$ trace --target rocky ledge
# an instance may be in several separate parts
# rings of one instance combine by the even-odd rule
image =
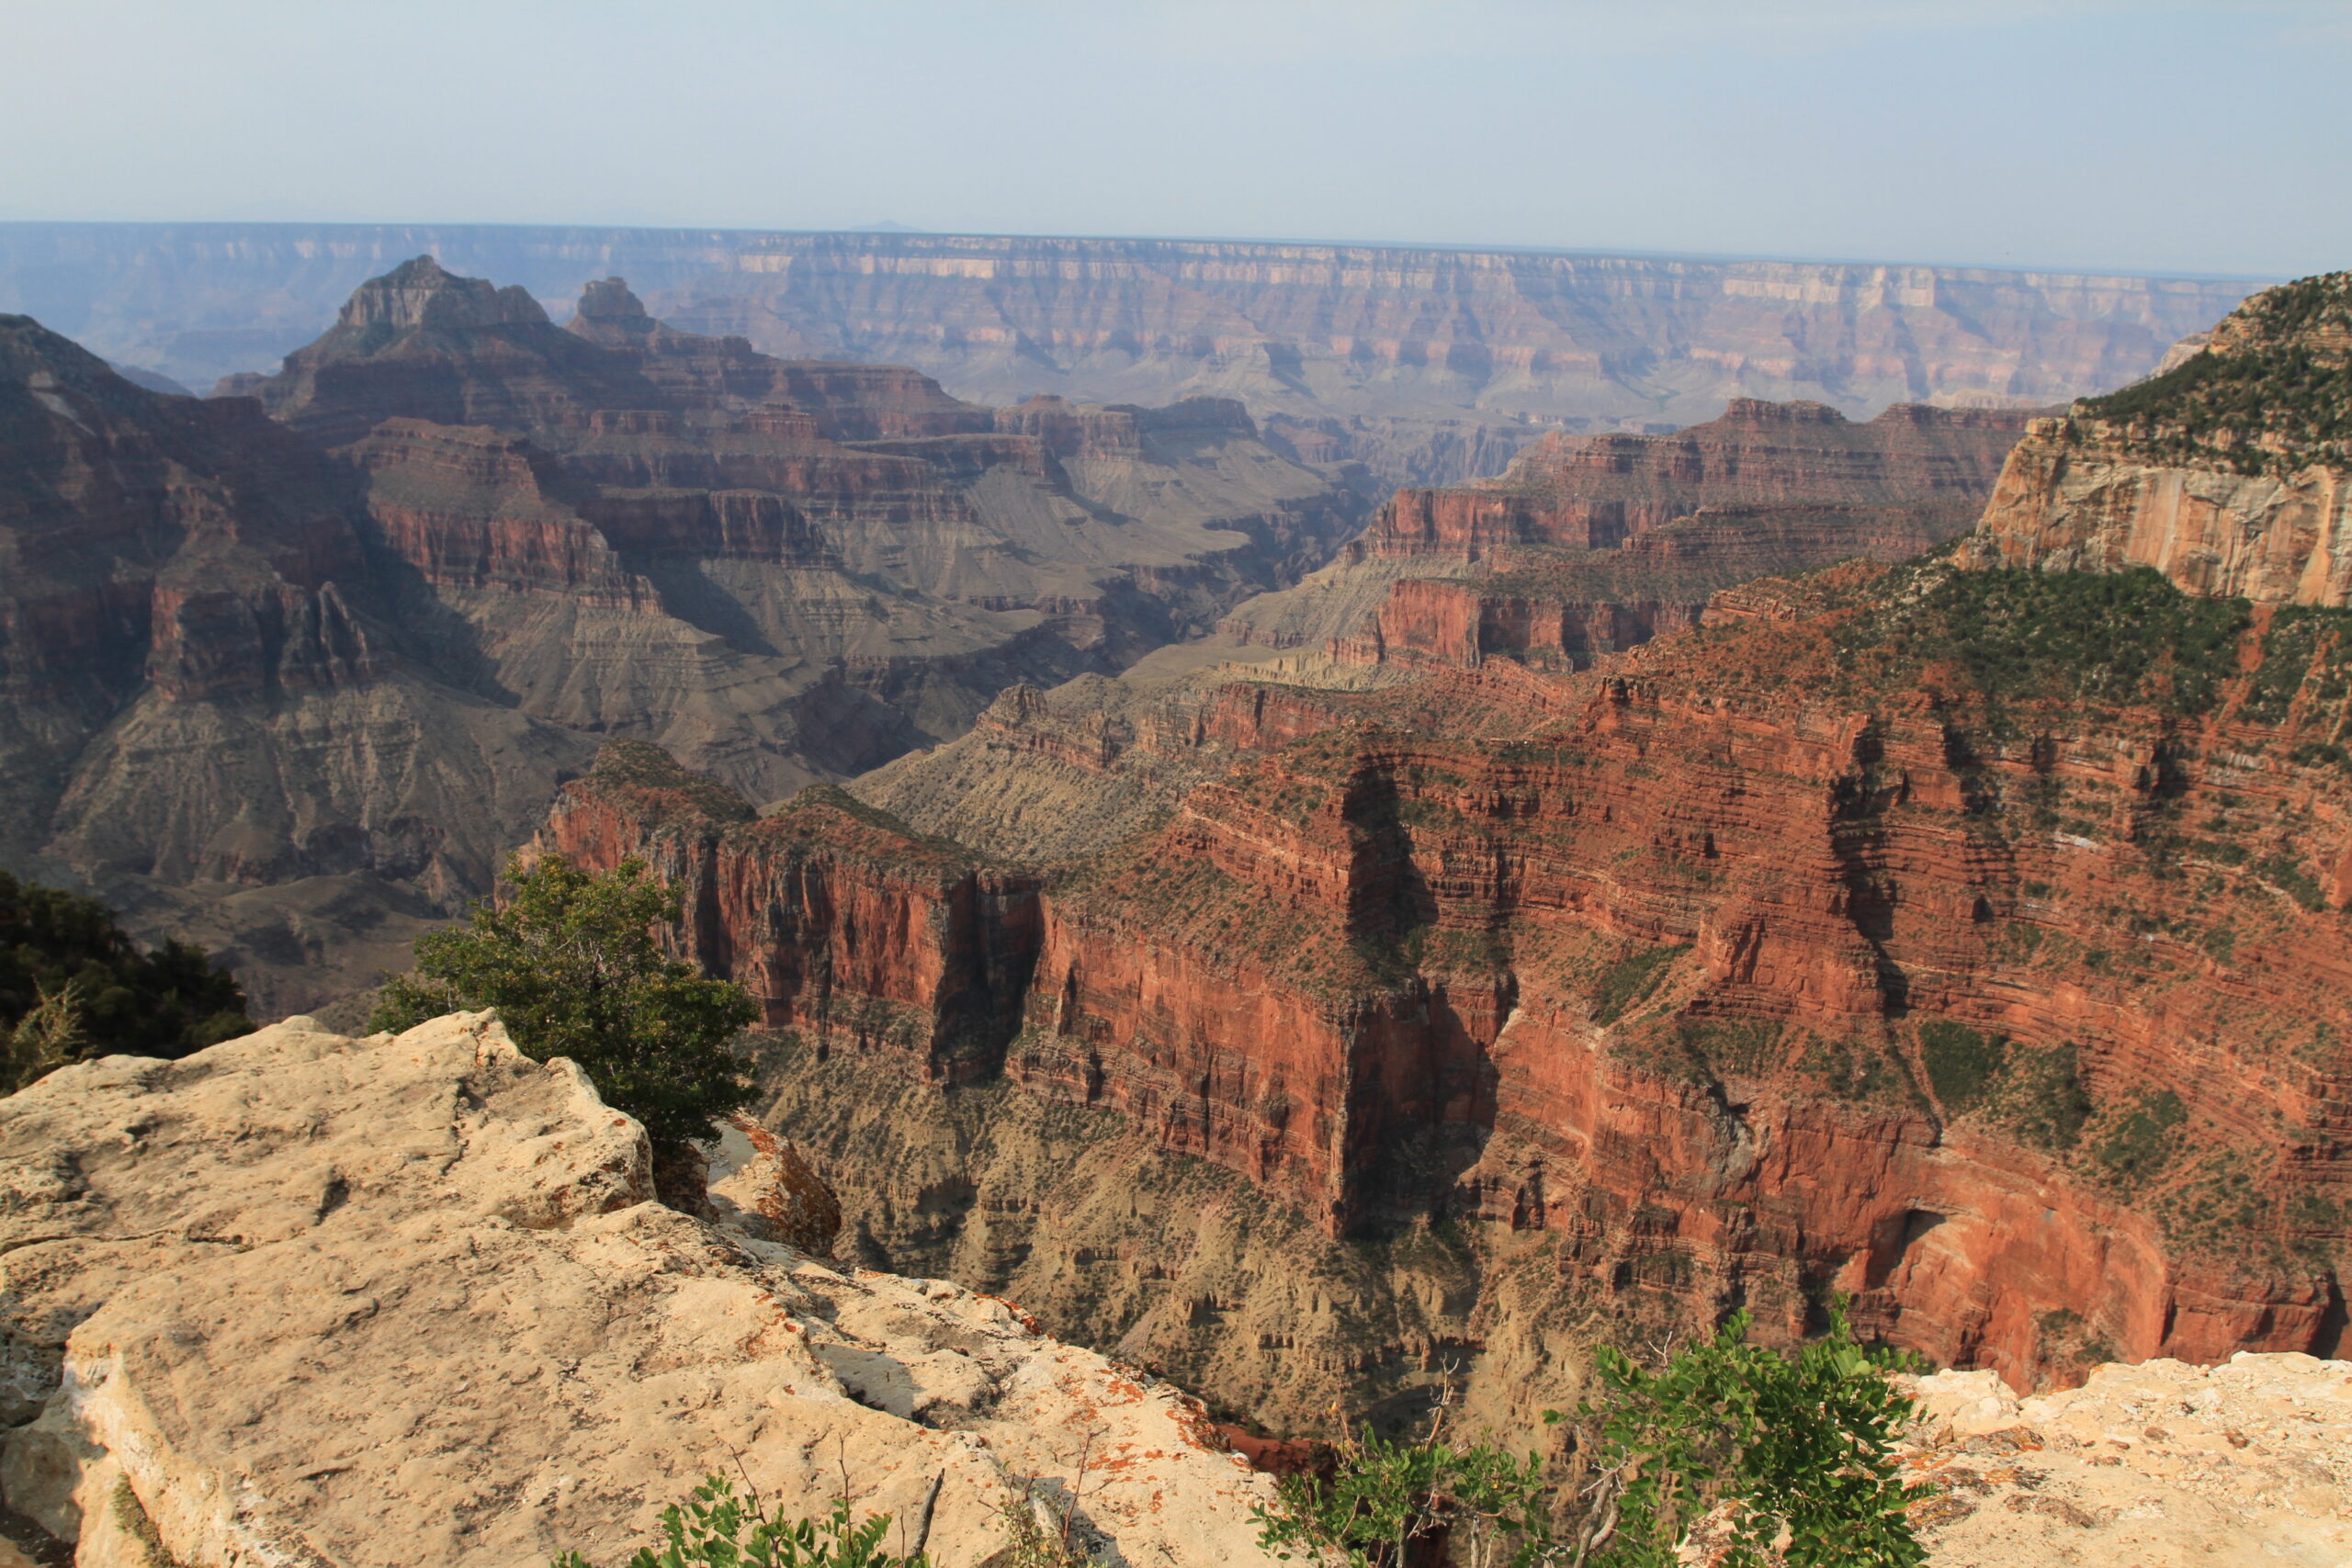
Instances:
[[[1905,1462],[1932,1491],[1912,1508],[1935,1568],[2054,1568],[2054,1564],[2132,1565],[2275,1562],[2330,1567],[2352,1559],[2352,1363],[2294,1354],[2240,1353],[2211,1368],[2168,1359],[2097,1367],[2082,1388],[2021,1398],[1994,1371],[1943,1372],[1912,1383],[1923,1412]]]
[[[940,1282],[839,1269],[775,1239],[785,1212],[732,1177],[718,1211],[747,1222],[711,1224],[653,1202],[643,1129],[605,1104],[571,1063],[525,1058],[492,1015],[458,1013],[395,1036],[345,1039],[298,1018],[175,1063],[119,1055],[64,1069],[0,1104],[0,1321],[7,1434],[0,1475],[9,1506],[75,1547],[82,1568],[544,1563],[564,1549],[618,1562],[705,1473],[725,1471],[786,1514],[823,1514],[845,1490],[854,1509],[894,1517],[893,1548],[908,1550],[927,1511],[929,1552],[946,1568],[986,1562],[1004,1547],[1003,1513],[1023,1491],[1069,1507],[1091,1543],[1135,1568],[1262,1562],[1250,1514],[1271,1484],[1221,1448],[1188,1395],[1041,1335],[1009,1303]]]

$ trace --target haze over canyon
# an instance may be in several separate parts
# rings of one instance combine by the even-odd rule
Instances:
[[[1126,1445],[1087,1528],[1131,1564],[1248,1561],[1264,1483],[1207,1420],[1297,1438],[1445,1410],[1523,1448],[1589,1392],[1596,1348],[1686,1338],[1746,1311],[1768,1345],[1803,1343],[1841,1301],[1864,1337],[2007,1384],[1929,1380],[1942,1451],[2027,1418],[2090,1469],[2004,1508],[2036,1542],[2125,1540],[2101,1441],[2123,1360],[2214,1410],[2344,1352],[2352,1202],[2352,273],[2283,284],[1907,266],[1207,242],[564,229],[0,224],[0,869],[96,895],[141,938],[201,941],[276,1026],[172,1063],[107,1055],[0,1100],[0,1156],[19,1177],[0,1281],[17,1406],[0,1485],[86,1562],[244,1562],[321,1540],[347,1561],[404,1561],[338,1476],[362,1478],[444,1554],[618,1546],[703,1443],[754,1434],[762,1484],[812,1508],[831,1495],[809,1434],[856,1451],[894,1510],[937,1509],[943,1562],[998,1563],[1019,1467],[1082,1494],[1090,1419]],[[365,1037],[366,995],[520,852],[601,872],[640,859],[683,896],[667,950],[749,996],[752,1112],[715,1145],[709,1193],[658,1190],[651,1145],[574,1066],[532,1061],[482,1012]],[[429,1385],[437,1454],[494,1448],[496,1472],[447,1511],[401,1482],[391,1416],[345,1443],[371,1357]],[[2352,1509],[2269,1491],[2265,1541],[2335,1540]],[[503,1326],[435,1361],[441,1301]],[[232,1369],[251,1364],[289,1391],[247,1421]],[[2006,1550],[1964,1506],[1943,1562]],[[508,1442],[475,1385],[517,1392]],[[612,1458],[616,1409],[655,1435]],[[2352,1484],[2305,1456],[2298,1485]]]

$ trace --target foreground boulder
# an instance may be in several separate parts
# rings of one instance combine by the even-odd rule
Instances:
[[[929,1497],[928,1550],[948,1568],[983,1562],[1005,1545],[1002,1513],[1024,1491],[1075,1510],[1078,1533],[1137,1567],[1261,1562],[1249,1512],[1271,1484],[1216,1447],[1193,1401],[1091,1353],[1039,1337],[1008,1304],[938,1282],[837,1270],[747,1227],[710,1225],[652,1202],[646,1138],[568,1063],[530,1061],[484,1013],[449,1015],[396,1037],[341,1038],[298,1018],[177,1062],[116,1056],[62,1070],[0,1104],[0,1322],[21,1421],[49,1382],[38,1416],[8,1433],[0,1474],[8,1506],[77,1546],[80,1564],[541,1564],[564,1549],[618,1562],[706,1472],[725,1471],[785,1515],[824,1513],[845,1491],[856,1511],[892,1514],[894,1550],[910,1550]]]

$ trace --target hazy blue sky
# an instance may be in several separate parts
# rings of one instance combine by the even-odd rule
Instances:
[[[6,0],[8,87],[0,96],[0,218],[586,222],[830,229],[892,220],[923,229],[1002,232],[1291,237],[2284,274],[2352,265],[2352,0],[2184,4],[2084,0],[679,0],[637,5],[582,0]]]

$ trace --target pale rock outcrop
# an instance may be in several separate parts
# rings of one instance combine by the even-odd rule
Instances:
[[[2352,1558],[2352,1363],[2294,1354],[2239,1354],[2211,1368],[2166,1359],[2100,1365],[2080,1388],[2021,1398],[1993,1371],[1954,1371],[1906,1382],[1924,1409],[1904,1458],[1912,1478],[1933,1483],[1934,1495],[1912,1508],[1935,1568],[2053,1568],[2057,1563],[2163,1568],[2189,1563],[2284,1563],[2332,1567]]]
[[[2288,473],[2241,473],[2217,464],[2156,462],[2128,446],[2118,428],[2100,421],[2069,417],[2035,420],[2010,456],[1966,553],[1977,564],[2061,570],[2117,570],[2153,567],[2188,592],[2220,596],[2241,595],[2256,602],[2335,606],[2352,603],[2352,477],[2338,468],[2315,463]]]
[[[947,1568],[984,1562],[1000,1549],[1016,1478],[1075,1506],[1080,1529],[1138,1568],[1260,1562],[1249,1510],[1268,1484],[1216,1446],[1194,1402],[1091,1353],[1041,1337],[1009,1304],[942,1283],[837,1270],[741,1227],[713,1226],[654,1203],[643,1130],[605,1105],[571,1063],[529,1061],[490,1014],[453,1014],[400,1035],[347,1040],[298,1018],[175,1063],[119,1056],[64,1069],[0,1104],[0,1325],[34,1375],[62,1350],[62,1382],[37,1419],[9,1434],[0,1472],[8,1505],[78,1544],[83,1568],[543,1563],[565,1548],[617,1562],[704,1473],[728,1472],[786,1515],[823,1513],[845,1489],[858,1512],[888,1512],[910,1537],[932,1496],[928,1549]]]

